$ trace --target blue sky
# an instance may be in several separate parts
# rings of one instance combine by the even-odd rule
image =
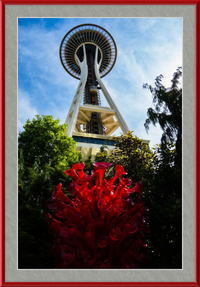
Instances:
[[[163,83],[166,87],[170,87],[173,74],[179,66],[182,66],[182,18],[18,18],[18,131],[22,131],[26,120],[31,119],[37,114],[42,115],[52,115],[55,119],[60,117],[61,123],[64,123],[79,81],[68,74],[64,69],[59,58],[59,50],[60,44],[65,34],[76,25],[88,23],[96,24],[101,26],[111,33],[117,45],[117,59],[115,65],[109,74],[103,78],[103,82],[131,130],[139,137],[150,140],[151,147],[160,142],[161,132],[160,128],[150,125],[150,129],[147,135],[144,127],[144,123],[147,116],[147,109],[153,106],[152,101],[152,97],[149,91],[143,89],[143,84],[146,83],[153,85],[157,76],[161,74],[164,76]],[[102,94],[101,97],[102,106],[108,106],[108,105]],[[117,130],[114,135],[119,135],[121,131]]]

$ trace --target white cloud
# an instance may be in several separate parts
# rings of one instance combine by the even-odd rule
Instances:
[[[32,106],[30,98],[28,93],[21,90],[19,90],[18,93],[18,131],[23,131],[23,127],[27,119],[31,119],[36,115],[38,114],[37,109],[36,107]]]

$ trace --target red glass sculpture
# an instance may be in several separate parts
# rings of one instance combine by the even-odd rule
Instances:
[[[46,204],[48,208],[54,210],[54,217],[49,214],[47,215],[48,221],[49,231],[54,237],[54,243],[53,250],[56,260],[56,268],[69,268],[73,269],[78,268],[93,268],[97,269],[102,268],[115,268],[119,269],[124,268],[140,268],[140,264],[147,259],[147,244],[145,235],[148,231],[145,213],[145,208],[140,196],[135,204],[130,194],[137,192],[141,195],[143,188],[142,182],[137,182],[133,188],[128,187],[132,184],[131,180],[123,177],[126,173],[121,165],[115,165],[116,172],[114,176],[103,180],[105,170],[112,164],[104,162],[96,162],[91,176],[84,173],[84,164],[80,163],[73,165],[71,169],[64,172],[74,180],[66,190],[71,193],[70,198],[61,191],[62,186],[60,182],[54,191],[51,198],[47,200]],[[115,185],[117,178],[119,183]]]

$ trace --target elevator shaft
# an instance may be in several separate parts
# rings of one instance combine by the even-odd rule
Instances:
[[[94,45],[86,45],[87,64],[88,68],[88,74],[87,81],[85,87],[83,100],[84,106],[85,104],[94,105],[101,105],[100,96],[97,86],[98,86],[98,83],[96,79],[94,68]],[[86,124],[86,133],[99,134],[103,135],[104,134],[104,130],[101,119],[101,114],[96,112],[92,112],[91,115],[90,121]]]

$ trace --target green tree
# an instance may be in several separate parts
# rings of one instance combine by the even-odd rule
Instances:
[[[182,69],[180,66],[173,75],[171,87],[167,88],[162,84],[162,80],[163,76],[161,75],[158,76],[155,81],[155,87],[144,83],[143,87],[151,92],[153,99],[153,103],[156,109],[150,108],[148,109],[147,114],[148,118],[146,120],[144,125],[147,132],[148,132],[150,123],[154,125],[159,124],[163,132],[161,139],[161,145],[164,150],[167,143],[175,144],[177,156],[175,158],[175,162],[180,165],[182,163],[180,162],[182,151],[182,89],[180,86],[180,79],[182,75]]]
[[[106,140],[103,145],[100,147],[100,151],[96,154],[95,158],[95,162],[105,162],[107,159],[109,152],[109,150],[106,144]]]
[[[80,160],[80,154],[75,151],[76,144],[74,140],[70,137],[65,134],[67,125],[63,124],[61,126],[59,119],[54,120],[52,116],[37,116],[31,120],[33,121],[28,120],[26,121],[23,132],[20,132],[18,142],[19,150],[22,150],[23,155],[24,159],[24,163],[26,167],[32,167],[37,165],[38,170],[42,171],[45,167],[47,165],[59,168],[62,170],[69,166],[71,161],[72,162]]]
[[[151,187],[145,199],[150,211],[150,225],[151,233],[149,237],[150,263],[152,268],[181,268],[182,264],[182,191],[182,90],[179,81],[182,74],[182,70],[180,66],[173,75],[171,88],[167,88],[162,85],[162,75],[157,77],[155,83],[155,87],[145,84],[143,87],[151,92],[155,109],[149,108],[147,114],[148,117],[144,125],[148,132],[150,123],[159,124],[163,132],[161,139],[161,143],[154,148],[154,163],[155,173],[153,178]]]
[[[181,174],[179,168],[174,163],[176,155],[176,150],[172,144],[166,144],[164,150],[161,145],[157,145],[154,149],[154,164],[155,172],[151,182],[151,185],[148,191],[145,195],[145,203],[149,209],[149,213],[150,233],[148,237],[149,243],[149,268],[174,269],[181,268],[182,264],[181,262],[182,258],[182,202],[180,185],[181,187]]]
[[[56,185],[61,181],[65,188],[69,183],[69,179],[64,175],[64,171],[70,168],[73,164],[82,160],[82,155],[75,150],[76,142],[65,134],[67,125],[61,125],[58,120],[54,120],[52,116],[36,116],[32,121],[27,120],[24,127],[24,131],[19,134],[18,143],[19,156],[18,157],[18,181],[19,185],[18,190],[19,194],[18,198],[19,212],[19,268],[54,268],[54,258],[51,253],[52,244],[53,242],[51,237],[48,233],[48,229],[46,215],[49,211],[45,205],[46,200],[50,197]]]
[[[115,149],[111,151],[108,157],[108,161],[112,163],[114,167],[117,164],[121,164],[124,168],[128,175],[128,177],[132,179],[133,183],[135,183],[138,181],[142,181],[145,189],[149,186],[153,171],[153,152],[149,149],[148,144],[145,143],[131,132],[129,130],[128,134],[116,137],[112,137],[115,145]]]

